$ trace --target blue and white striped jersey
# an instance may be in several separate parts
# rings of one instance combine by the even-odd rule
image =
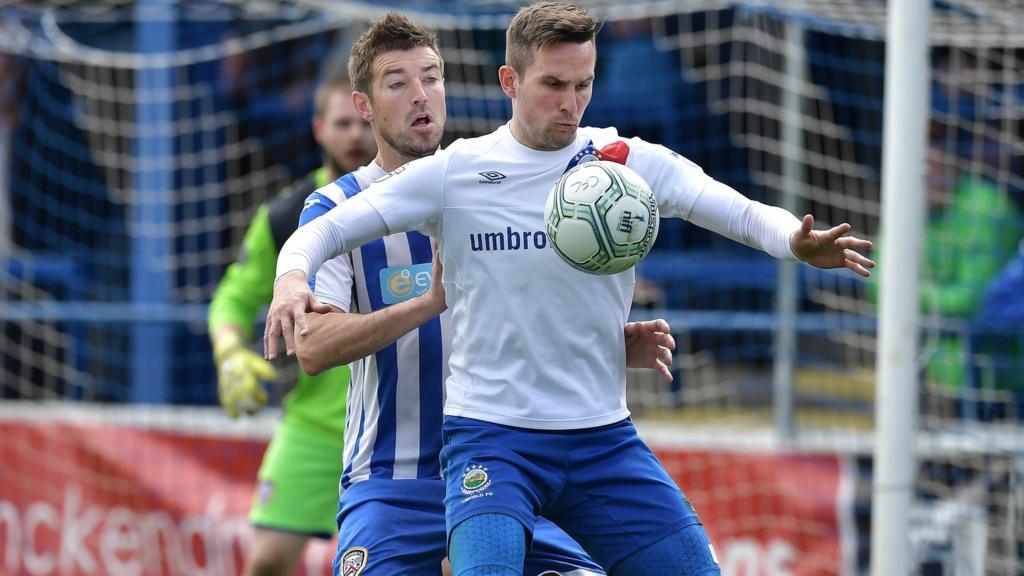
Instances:
[[[447,360],[450,340],[448,312],[400,338],[394,343],[373,355],[350,364],[352,375],[348,396],[341,492],[356,482],[371,479],[407,479],[440,478],[439,458],[444,399],[444,381],[448,374]],[[318,299],[347,312],[369,313],[419,295],[430,286],[432,250],[430,238],[417,232],[392,234],[371,242],[350,253],[339,256],[325,263],[311,281]],[[360,192],[376,179],[387,174],[375,163],[371,163],[314,192],[307,198],[300,220],[300,225],[308,223]]]

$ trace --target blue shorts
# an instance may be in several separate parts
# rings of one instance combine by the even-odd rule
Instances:
[[[441,574],[441,563],[446,554],[445,517],[443,503],[445,489],[444,480],[369,480],[355,483],[344,492],[339,501],[338,525],[339,533],[338,551],[333,563],[333,575],[338,576],[392,576],[398,574],[433,576]],[[549,521],[537,526],[533,546],[527,556],[524,574],[531,576],[550,571],[576,576],[600,575],[605,573],[583,553],[583,549]]]
[[[648,447],[641,441],[630,419],[592,429],[560,431],[529,430],[458,417],[446,417],[443,428],[444,446],[440,455],[447,489],[445,500],[448,533],[462,521],[483,513],[507,514],[519,520],[530,532],[540,515],[552,520],[576,540],[602,566],[609,568],[628,556],[689,525],[701,523],[694,509]]]

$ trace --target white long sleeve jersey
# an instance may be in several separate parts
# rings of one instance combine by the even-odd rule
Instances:
[[[629,416],[625,400],[626,363],[623,330],[628,315],[635,279],[633,270],[610,276],[590,275],[572,268],[547,246],[543,217],[547,195],[559,177],[583,155],[606,149],[606,158],[623,162],[646,180],[655,194],[662,217],[680,217],[781,258],[793,258],[788,238],[801,224],[791,213],[755,202],[707,176],[698,166],[666,148],[637,139],[622,139],[613,128],[579,128],[574,144],[558,151],[537,151],[519,144],[507,125],[486,136],[458,141],[434,155],[406,164],[299,231],[284,245],[278,260],[278,275],[299,268],[311,276],[325,260],[386,234],[414,230],[433,236],[440,242],[444,284],[453,330],[444,414],[533,429],[582,429],[610,424]]]

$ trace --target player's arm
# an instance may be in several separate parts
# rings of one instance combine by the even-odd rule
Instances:
[[[312,222],[299,228],[284,245],[278,257],[278,276],[273,289],[273,299],[267,317],[264,340],[265,358],[272,359],[276,357],[279,336],[284,336],[287,356],[295,353],[295,333],[308,334],[307,312],[328,313],[331,308],[318,302],[309,286],[308,278],[313,275],[323,262],[356,248],[369,241],[388,234],[387,226],[380,214],[362,197],[365,193],[356,196]]]
[[[445,296],[441,281],[442,271],[438,252],[435,247],[431,284],[427,291],[418,297],[395,304],[368,314],[348,313],[334,306],[334,312],[326,314],[313,313],[308,316],[308,333],[296,335],[296,354],[302,367],[307,373],[315,374],[333,367],[346,364],[375,353],[398,340],[402,336],[437,316],[446,310]]]
[[[276,251],[266,204],[259,208],[245,236],[242,249],[236,261],[230,265],[212,297],[208,313],[208,326],[218,373],[218,393],[221,404],[231,417],[258,411],[268,400],[259,380],[273,379],[276,375],[273,367],[244,344],[252,340],[254,319],[257,311],[271,299]]]
[[[317,301],[308,286],[308,280],[324,262],[343,253],[351,251],[370,241],[392,233],[406,231],[435,219],[441,208],[441,189],[446,164],[436,155],[411,162],[379,180],[362,192],[307,225],[300,227],[283,246],[278,257],[277,274],[271,306],[268,314],[264,338],[265,356],[269,359],[276,357],[279,337],[284,336],[287,355],[293,355],[295,332],[309,333],[305,313],[311,311],[325,313],[331,310]]]
[[[845,223],[824,231],[813,231],[814,218],[808,214],[800,220],[784,209],[750,200],[732,188],[707,176],[697,165],[665,148],[636,139],[630,139],[631,151],[627,164],[645,178],[655,192],[663,216],[677,216],[739,242],[783,259],[799,259],[820,268],[835,268],[846,267],[865,277],[870,275],[868,268],[874,267],[874,262],[858,252],[872,249],[871,241],[843,235],[850,231],[850,225]]]
[[[261,307],[270,301],[275,270],[276,250],[271,231],[267,205],[261,205],[245,234],[242,248],[235,262],[229,265],[211,300],[208,313],[208,326],[211,336],[225,327],[241,332],[243,339],[252,339],[255,316]]]
[[[440,314],[446,309],[439,252],[435,247],[431,284],[427,292],[420,296],[368,314],[348,313],[335,305],[329,314],[311,313],[308,318],[309,332],[305,335],[299,334],[296,338],[296,354],[303,369],[313,375],[336,366],[346,364],[374,353],[395,342],[402,336]],[[659,319],[648,321],[627,323],[624,328],[627,367],[654,369],[667,381],[671,381],[672,351],[676,346],[667,321]],[[318,276],[318,286],[323,287],[323,271],[342,258],[326,263]],[[351,267],[344,267],[341,273],[351,278]]]

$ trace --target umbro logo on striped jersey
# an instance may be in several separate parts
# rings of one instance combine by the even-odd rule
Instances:
[[[483,184],[498,184],[507,177],[504,174],[496,171],[485,171],[477,173],[485,179],[477,181]]]

